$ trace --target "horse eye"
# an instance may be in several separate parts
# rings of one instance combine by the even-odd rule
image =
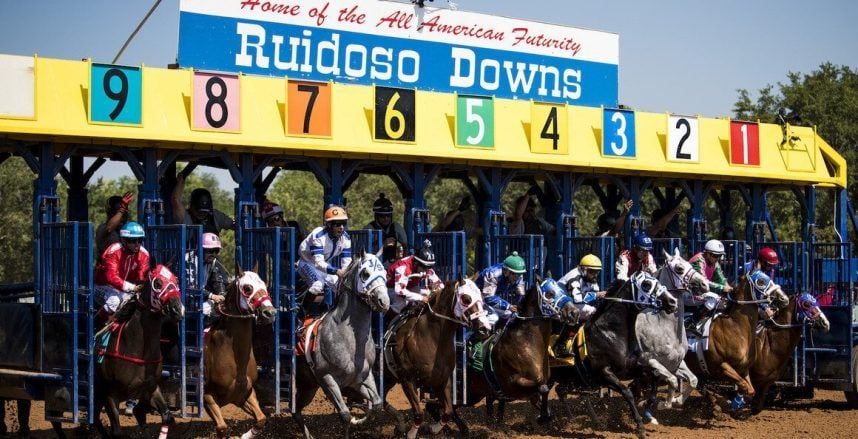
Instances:
[[[682,266],[678,266],[676,269],[676,273],[680,275],[682,275],[684,273],[685,269],[686,268]]]
[[[470,295],[464,294],[461,298],[462,303],[467,306],[471,304],[473,301],[472,297]]]
[[[371,274],[367,271],[362,271],[360,274],[361,279],[364,281],[368,280],[370,275]]]
[[[545,292],[544,296],[548,299],[550,300],[554,298],[555,296],[555,291],[551,290],[549,290]]]
[[[653,283],[649,280],[644,280],[641,285],[642,289],[643,289],[647,291],[651,290],[653,286]]]
[[[250,285],[245,285],[242,288],[242,290],[245,294],[249,294],[253,292],[253,287]]]
[[[161,290],[163,286],[163,281],[160,279],[155,279],[153,282],[153,288],[156,290]]]

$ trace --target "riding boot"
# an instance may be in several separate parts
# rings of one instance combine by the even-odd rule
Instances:
[[[569,358],[572,354],[569,349],[567,343],[571,335],[570,331],[562,331],[558,337],[553,347],[554,354],[556,358]]]

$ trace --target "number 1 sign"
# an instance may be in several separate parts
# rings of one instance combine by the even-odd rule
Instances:
[[[90,67],[89,100],[89,122],[97,124],[142,125],[142,69],[138,67],[119,66],[93,63]]]
[[[756,123],[736,121],[731,121],[730,128],[731,137],[730,162],[733,165],[741,165],[760,166],[759,130],[759,125]]]

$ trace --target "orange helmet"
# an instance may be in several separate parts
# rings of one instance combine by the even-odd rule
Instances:
[[[324,214],[324,219],[326,223],[331,221],[340,220],[344,220],[342,221],[348,220],[347,214],[344,208],[339,206],[332,206],[327,209]]]

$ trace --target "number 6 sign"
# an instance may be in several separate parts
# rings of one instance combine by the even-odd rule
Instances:
[[[138,67],[119,66],[93,63],[90,67],[89,98],[89,122],[97,124],[134,125],[138,126],[142,124],[142,69]]]
[[[238,75],[194,71],[192,82],[191,128],[194,130],[228,132],[240,132],[240,79]]]

